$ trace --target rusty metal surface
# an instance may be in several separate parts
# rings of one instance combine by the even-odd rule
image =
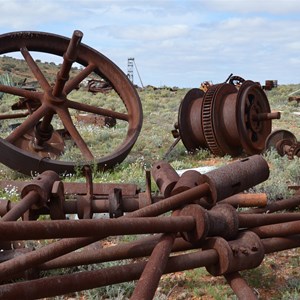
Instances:
[[[209,185],[211,190],[211,202],[215,203],[247,189],[258,184],[260,182],[267,180],[269,176],[269,168],[267,163],[262,156],[258,155],[254,155],[247,158],[239,160],[221,168],[216,169],[209,172],[203,175],[206,181]],[[249,175],[252,174],[253,176]]]
[[[116,119],[111,117],[102,116],[94,114],[77,114],[76,116],[76,120],[79,122],[96,125],[99,126],[103,127],[105,126],[110,128],[115,127],[116,123]]]
[[[52,153],[51,148],[56,148],[55,143],[48,143],[55,131],[51,124],[54,115],[58,116],[82,155],[84,161],[96,163],[100,169],[107,169],[124,160],[133,146],[140,132],[142,124],[142,109],[139,97],[134,87],[123,72],[110,60],[95,50],[81,43],[83,34],[79,31],[74,31],[72,38],[70,39],[54,34],[40,32],[24,31],[4,34],[0,36],[1,45],[0,54],[5,54],[11,52],[21,52],[28,66],[38,81],[42,89],[35,91],[30,91],[15,87],[0,85],[0,91],[28,99],[29,111],[28,117],[5,138],[0,140],[1,162],[5,164],[11,168],[30,175],[32,171],[41,173],[46,170],[53,170],[59,173],[73,173],[75,167],[83,162],[69,162],[56,159],[60,152],[62,143],[59,142],[58,150]],[[127,133],[122,143],[111,153],[101,158],[94,156],[89,147],[76,128],[70,116],[69,109],[74,109],[81,112],[90,113],[125,121],[127,125]],[[78,84],[88,76],[92,72],[104,77],[110,82],[124,104],[127,112],[121,113],[99,107],[76,102],[68,98],[71,91],[77,88]],[[31,55],[32,50],[56,55],[64,57],[53,88],[44,76]],[[69,80],[69,72],[74,61],[85,67],[77,76]],[[34,135],[30,142],[26,142],[24,148],[20,142],[28,132]],[[45,159],[44,144],[50,154]],[[39,151],[43,152],[44,156],[38,156]],[[35,103],[33,107],[29,107],[31,103]]]
[[[193,152],[200,148],[207,148],[214,154],[220,156],[227,154],[234,156],[240,155],[243,151],[250,155],[261,153],[264,149],[265,145],[265,141],[271,130],[271,123],[272,119],[280,119],[280,113],[271,113],[268,100],[260,85],[252,81],[247,80],[237,89],[235,85],[227,83],[212,85],[205,93],[201,90],[197,89],[190,90],[182,101],[178,113],[178,128],[181,139],[187,150]]]
[[[2,200],[0,207],[1,214],[4,212],[0,229],[0,245],[3,250],[0,254],[0,299],[31,299],[55,296],[132,280],[138,280],[131,299],[152,299],[159,283],[162,274],[197,268],[204,267],[214,276],[224,276],[238,297],[242,299],[250,299],[255,295],[239,273],[244,270],[255,268],[262,263],[265,253],[300,247],[300,213],[271,213],[278,210],[299,206],[299,196],[268,205],[264,208],[251,209],[241,212],[225,201],[230,194],[240,196],[242,191],[266,180],[269,174],[268,166],[262,156],[254,155],[246,160],[232,163],[202,175],[197,172],[186,172],[180,177],[175,178],[170,166],[159,168],[160,174],[152,173],[158,185],[162,182],[167,184],[159,186],[162,194],[166,191],[162,186],[172,185],[167,196],[156,197],[151,195],[150,171],[146,171],[146,201],[141,196],[135,185],[123,185],[127,196],[123,198],[123,190],[113,184],[98,187],[98,195],[94,195],[97,185],[92,182],[91,169],[86,166],[86,184],[82,186],[70,185],[69,190],[82,192],[76,200],[66,201],[64,184],[53,171],[45,172],[31,182],[24,184],[20,190],[21,200],[15,204]],[[104,268],[100,270],[77,272],[67,275],[50,276],[37,279],[23,275],[35,270],[35,276],[39,276],[39,271],[93,264],[109,261],[119,261],[118,266]],[[143,235],[151,233],[155,236],[138,236],[135,241],[102,248],[102,240],[108,237],[123,235]],[[48,241],[38,248],[21,251],[16,248],[16,242],[20,245],[36,239]],[[110,219],[92,219],[94,209],[101,207],[105,211],[110,213]],[[122,215],[120,211],[128,199],[136,201],[132,211]],[[39,218],[41,212],[54,216],[55,220],[33,221]],[[78,214],[79,220],[68,220],[65,215],[68,210]],[[124,265],[120,260],[139,257],[137,261]],[[212,205],[207,209],[201,206],[204,197]],[[8,214],[20,206],[22,209],[13,218]],[[23,220],[14,220],[24,212]],[[12,247],[3,248],[8,242]],[[182,255],[177,252],[190,250]],[[260,214],[267,209],[269,214]],[[162,162],[158,162],[157,166],[162,166]],[[81,197],[87,197],[83,203]],[[137,203],[142,199],[143,204]],[[161,182],[157,178],[164,178]]]
[[[295,157],[300,157],[300,144],[297,140],[297,139],[293,133],[287,130],[279,129],[281,130],[276,130],[271,133],[270,134],[267,138],[265,144],[265,149],[268,150],[275,149],[281,157],[282,156],[287,155],[289,159],[293,159]]]
[[[238,298],[238,299],[243,300],[257,300],[258,298],[255,292],[254,291],[247,283],[238,272],[233,272],[235,273],[225,274],[224,276],[226,280]]]
[[[165,161],[158,161],[152,166],[151,173],[160,191],[163,195],[165,198],[170,196],[173,189],[179,179],[179,175],[177,173],[169,163]]]
[[[219,204],[226,203],[227,203],[237,208],[238,207],[264,207],[266,206],[268,201],[267,196],[267,194],[263,193],[258,193],[254,194],[250,193],[239,193],[241,194],[236,194],[225,199],[219,202]]]
[[[298,104],[300,101],[300,97],[298,96],[290,96],[288,99],[289,102],[293,101],[297,101]]]
[[[94,93],[99,93],[97,92],[106,93],[112,90],[113,88],[113,86],[108,82],[102,79],[103,80],[99,80],[93,79],[88,81],[88,91]]]
[[[137,283],[134,291],[131,297],[132,300],[148,299],[151,300],[154,296],[162,274],[164,273],[172,247],[175,237],[172,233],[168,235],[163,235],[153,250],[149,259]]]

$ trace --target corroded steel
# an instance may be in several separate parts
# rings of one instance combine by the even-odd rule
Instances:
[[[0,294],[3,299],[30,299],[48,297],[52,297],[78,291],[79,290],[90,289],[102,286],[114,284],[138,279],[146,266],[146,262],[141,261],[135,263],[92,271],[88,271],[67,275],[55,276],[10,284],[3,284],[0,288]],[[219,258],[217,251],[212,248],[207,250],[201,250],[186,254],[182,254],[174,257],[170,257],[166,266],[164,273],[168,273],[203,267],[218,264]],[[273,249],[279,249],[278,251],[292,247],[300,247],[300,236],[285,238],[276,238],[261,240],[264,249],[266,249],[266,253],[271,253]]]
[[[219,205],[215,206],[209,211],[204,209],[200,206],[196,204],[192,204],[190,205],[186,205],[180,212],[180,216],[193,216],[196,223],[194,229],[187,232],[181,232],[184,238],[192,243],[202,241],[209,236],[219,236],[223,237],[227,239],[232,239],[237,236],[239,223],[238,222],[238,216],[236,210],[231,206],[227,204]]]
[[[288,99],[289,102],[293,101],[297,101],[298,104],[300,101],[300,97],[298,96],[290,96]]]
[[[209,185],[211,190],[211,195],[210,199],[211,203],[215,203],[226,198],[245,190],[258,184],[258,182],[262,182],[268,179],[269,175],[269,168],[267,163],[262,156],[258,155],[254,155],[247,158],[236,161],[224,167],[213,170],[203,175],[206,181]]]
[[[151,196],[150,171],[146,172],[146,192],[140,193],[134,185],[98,185],[92,183],[90,168],[85,166],[86,184],[78,186],[74,184],[65,187],[54,171],[42,173],[40,180],[36,179],[22,186],[20,191],[23,196],[19,203],[13,204],[8,201],[0,201],[0,211],[3,216],[0,231],[0,247],[8,241],[13,245],[15,240],[20,244],[33,239],[48,240],[38,248],[21,251],[14,246],[10,248],[2,248],[0,259],[0,299],[30,299],[56,296],[131,280],[138,280],[131,299],[152,299],[162,274],[204,267],[214,276],[223,275],[239,298],[252,299],[255,295],[251,289],[238,272],[259,266],[266,253],[300,247],[300,213],[271,213],[277,210],[299,206],[299,196],[270,204],[263,208],[245,210],[240,213],[232,204],[222,202],[232,195],[238,195],[243,191],[267,179],[269,174],[268,166],[261,156],[255,155],[243,161],[238,161],[209,172],[203,175],[195,171],[184,173],[173,182],[173,173],[169,166],[161,170],[161,175],[154,174],[155,179],[162,178],[164,183],[172,183],[168,196]],[[24,276],[33,270],[37,272],[42,271],[104,262],[106,261],[120,261],[116,267],[104,267],[99,270],[77,272],[67,275],[51,276],[35,279]],[[56,220],[40,221],[14,221],[8,214],[27,198],[30,203],[21,209],[31,216],[23,219],[37,220],[40,213],[54,215]],[[118,235],[133,235],[154,233],[154,236],[138,237],[135,241],[102,248],[100,243],[103,238]],[[103,211],[110,212],[110,219],[89,219],[100,206]],[[80,191],[79,198],[71,200],[65,200],[67,188],[75,193]],[[65,215],[68,210],[83,216],[77,220],[68,220]],[[119,260],[139,257],[137,261],[125,265]],[[132,210],[124,215],[120,214],[128,204]],[[85,195],[87,198],[82,208],[78,208],[78,204]],[[203,199],[210,204],[209,209],[202,207]],[[258,214],[268,208],[268,214]],[[175,252],[186,250],[189,252],[181,254]],[[161,193],[166,191],[160,185]],[[18,282],[8,282],[12,280],[18,279]]]
[[[243,300],[243,299],[248,300],[256,300],[258,299],[256,294],[252,288],[250,288],[246,281],[242,278],[238,271],[233,273],[227,274],[224,275],[224,276],[226,280],[236,295],[238,299]]]
[[[160,280],[161,275],[164,273],[172,247],[175,237],[172,233],[168,235],[163,235],[153,250],[149,259],[141,275],[133,293],[131,297],[132,300],[138,300],[142,299],[149,300],[153,299],[156,290]]]
[[[9,33],[0,35],[0,54],[5,54],[16,51],[22,54],[28,66],[38,81],[40,88],[35,91],[31,91],[16,87],[0,85],[0,91],[24,98],[23,105],[28,111],[28,117],[5,138],[0,140],[1,162],[14,169],[29,175],[33,172],[42,172],[46,170],[53,170],[59,173],[73,173],[74,169],[87,163],[96,164],[99,169],[107,169],[124,160],[133,146],[140,132],[142,124],[142,106],[138,95],[134,87],[127,77],[116,65],[103,55],[95,50],[81,43],[82,33],[76,29],[71,39],[49,33],[26,31]],[[124,139],[112,153],[100,158],[93,154],[89,146],[75,126],[70,115],[70,108],[81,112],[95,114],[124,121],[128,129]],[[124,105],[126,112],[119,112],[71,100],[71,91],[77,88],[79,83],[93,72],[107,79],[111,83]],[[63,62],[57,75],[54,85],[48,81],[31,55],[34,51],[57,55],[63,57]],[[82,161],[70,161],[59,160],[59,156],[64,149],[64,140],[65,136],[70,136],[74,142],[82,157]],[[74,61],[84,67],[74,78],[69,79],[69,72]],[[63,134],[51,124],[55,115],[63,122]],[[5,120],[5,115],[0,117]]]
[[[226,154],[234,156],[240,155],[243,151],[250,155],[261,153],[264,149],[265,141],[271,130],[271,119],[280,119],[280,113],[271,113],[268,100],[260,85],[252,81],[247,80],[243,82],[238,90],[233,84],[225,83],[217,84],[210,87],[205,94],[201,89],[193,89],[188,92],[182,101],[179,109],[178,118],[178,127],[181,139],[187,150],[193,152],[200,148],[209,148],[215,155],[222,156]]]
[[[267,138],[265,144],[265,149],[268,150],[273,149],[271,148],[276,149],[278,153],[282,156],[287,155],[289,159],[293,159],[295,156],[300,157],[300,144],[294,134],[287,130],[274,130]]]
[[[94,93],[99,93],[97,92],[106,93],[112,90],[113,88],[113,86],[108,82],[104,80],[100,80],[92,79],[93,80],[89,80],[88,85],[88,91]]]
[[[172,190],[171,195],[174,195],[182,192],[200,184],[205,182],[203,176],[198,172],[194,170],[187,170],[189,171],[185,171],[180,177]]]
[[[173,189],[179,179],[179,175],[177,173],[169,163],[165,161],[158,161],[153,165],[151,170],[152,176],[164,197],[169,197],[171,194],[172,189]]]
[[[94,114],[77,114],[76,117],[77,121],[79,122],[96,125],[98,126],[114,127],[115,127],[116,123],[116,119],[111,117],[102,116]]]
[[[229,274],[238,271],[254,268],[260,265],[264,257],[264,248],[262,243],[259,237],[255,233],[251,232],[244,232],[239,235],[236,239],[231,241],[227,241],[220,237],[209,238],[203,248],[206,249],[214,249],[218,252],[219,260],[217,264],[206,267],[209,273],[216,276],[217,275]]]
[[[264,207],[266,206],[268,201],[266,193],[259,193],[255,194],[249,193],[239,193],[241,194],[236,194],[223,200],[219,202],[219,204],[226,203],[227,203],[235,207]]]

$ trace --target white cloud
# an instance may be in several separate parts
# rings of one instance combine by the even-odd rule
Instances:
[[[25,3],[20,0],[9,1],[0,0],[1,8],[0,33],[18,30],[32,30],[52,32],[70,37],[73,30],[78,29],[84,32],[83,43],[101,52],[126,71],[128,57],[135,57],[144,82],[155,85],[160,83],[168,85],[187,86],[199,86],[200,81],[209,80],[220,83],[231,71],[243,77],[251,76],[250,79],[262,81],[273,76],[281,82],[293,82],[298,79],[299,62],[298,55],[300,48],[300,19],[296,17],[300,10],[299,2],[290,0],[272,1],[199,0],[161,0],[143,1],[101,0],[48,1],[30,0]]]
[[[70,18],[73,14],[72,11],[68,11],[67,8],[63,6],[63,2],[55,1],[46,1],[41,3],[40,1],[30,0],[26,1],[26,2],[18,0],[10,0],[12,1],[0,0],[1,7],[1,11],[0,26],[12,28],[12,29],[25,30],[29,28],[33,28],[46,22],[54,22],[58,20],[64,20],[67,12]]]
[[[263,13],[281,15],[289,13],[295,14],[300,12],[300,6],[298,0],[267,0],[263,1],[259,0],[244,1],[238,0],[208,0],[210,1],[205,1],[204,5],[205,7],[215,11],[230,12],[247,14],[252,13]]]
[[[178,24],[163,26],[152,25],[154,26],[147,25],[143,26],[126,27],[122,27],[110,28],[109,31],[114,37],[128,40],[153,41],[166,40],[176,38],[181,38],[188,33],[188,28],[186,25]]]

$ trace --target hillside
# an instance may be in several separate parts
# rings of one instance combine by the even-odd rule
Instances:
[[[28,67],[26,62],[23,59],[19,59],[7,56],[3,55],[5,56],[0,57],[0,75],[8,73],[11,77],[14,83],[22,83],[26,79],[26,83],[35,82],[36,80],[32,73]],[[53,62],[41,62],[41,60],[37,59],[36,62],[42,72],[46,78],[49,82],[53,82],[56,77],[56,75],[59,70],[59,66]],[[74,76],[78,71],[77,67],[71,68],[70,76]]]

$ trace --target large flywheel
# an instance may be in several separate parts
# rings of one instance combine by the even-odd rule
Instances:
[[[87,164],[97,165],[98,169],[108,169],[123,161],[130,151],[137,139],[142,127],[142,106],[138,95],[134,87],[127,77],[115,64],[102,54],[86,45],[81,43],[82,32],[75,30],[71,39],[50,33],[38,32],[14,32],[0,35],[0,55],[19,51],[40,86],[35,91],[23,89],[19,87],[0,84],[0,92],[16,96],[18,101],[11,106],[12,110],[23,109],[21,113],[10,111],[0,115],[0,119],[2,124],[12,119],[21,117],[19,125],[9,132],[5,132],[1,127],[0,149],[1,153],[0,162],[11,168],[26,174],[34,172],[40,172],[51,169],[59,173],[72,173],[77,168]],[[111,83],[120,104],[109,105],[110,99],[97,103],[95,99],[88,101],[77,96],[76,91],[80,83],[87,79],[92,74],[100,77]],[[52,82],[41,70],[37,61],[32,57],[35,52],[63,57],[59,72]],[[112,130],[106,126],[99,128],[90,124],[87,133],[87,128],[82,128],[82,124],[77,124],[75,115],[79,113],[99,116],[115,119],[118,127]],[[73,65],[79,66],[78,71],[75,75],[71,72]],[[105,148],[109,149],[110,153],[100,152]],[[112,138],[116,138],[117,143],[112,143]],[[109,143],[104,147],[105,142]],[[90,98],[94,97],[90,93]]]

